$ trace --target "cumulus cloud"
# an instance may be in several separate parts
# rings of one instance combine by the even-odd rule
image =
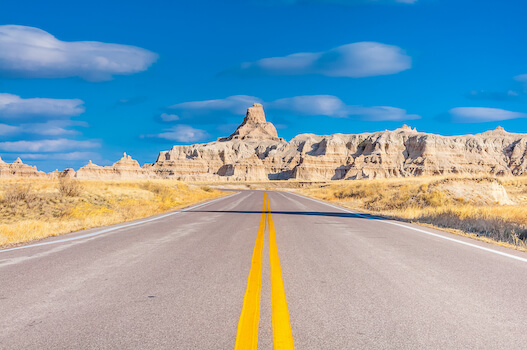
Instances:
[[[164,131],[166,132],[155,135],[156,137],[172,141],[182,142],[186,143],[189,142],[193,142],[202,141],[209,137],[209,134],[204,130],[194,128],[188,125],[178,125]]]
[[[192,106],[187,110],[181,110],[185,113],[206,114],[212,114],[220,112],[230,112],[236,115],[243,115],[248,107],[249,107],[255,102],[263,103],[265,109],[275,115],[279,115],[287,113],[305,116],[326,116],[336,118],[352,118],[373,121],[397,121],[419,119],[420,116],[413,114],[407,114],[406,110],[394,107],[384,106],[379,106],[367,107],[355,105],[347,105],[336,96],[328,95],[306,95],[280,99],[269,102],[264,102],[260,99],[255,97],[245,96],[241,99],[237,96],[233,96],[222,99],[203,101],[190,102],[179,104],[180,108],[184,106]],[[241,103],[236,104],[236,108],[232,108],[231,100],[235,100]]]
[[[85,111],[83,100],[77,99],[61,99],[39,98],[30,98],[24,99],[19,96],[7,93],[0,93],[0,119],[12,119],[41,118],[50,119],[67,118],[80,115]]]
[[[229,74],[247,76],[283,75],[306,75],[315,74],[333,77],[350,77],[355,78],[394,74],[411,68],[412,60],[400,47],[374,42],[358,42],[337,47],[328,51],[311,53],[297,53],[282,57],[264,58],[254,62],[246,62],[235,68],[224,72],[223,74]]]
[[[477,123],[499,121],[523,118],[527,118],[527,113],[523,113],[494,108],[476,107],[459,107],[451,109],[448,113],[451,120],[455,122],[462,123]]]
[[[70,150],[87,149],[100,147],[100,143],[93,141],[81,141],[66,139],[57,139],[53,140],[45,140],[25,141],[27,140],[16,141],[0,142],[0,151],[11,152],[60,152]]]
[[[59,40],[49,33],[38,28],[15,25],[1,25],[0,30],[0,75],[10,77],[33,78],[55,78],[78,77],[90,81],[99,81],[110,80],[115,75],[123,75],[136,73],[146,70],[151,64],[157,60],[157,54],[141,48],[133,46],[89,41],[68,42]]]

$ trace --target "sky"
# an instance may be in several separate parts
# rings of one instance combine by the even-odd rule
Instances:
[[[8,163],[18,158],[45,171],[80,167],[90,160],[99,165],[112,165],[125,151],[142,164],[155,162],[158,153],[175,145],[209,142],[231,134],[254,102],[263,103],[268,121],[274,122],[280,136],[288,140],[301,133],[329,134],[338,133],[350,134],[395,129],[406,123],[420,131],[448,135],[475,134],[501,126],[510,132],[527,133],[527,3],[521,0],[296,0],[92,1],[88,2],[5,0],[0,11],[0,157]]]

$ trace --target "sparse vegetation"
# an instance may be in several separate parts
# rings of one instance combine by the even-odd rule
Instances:
[[[331,183],[313,184],[306,188],[299,189],[298,192],[315,198],[336,202],[347,207],[368,213],[382,215],[454,230],[458,230],[473,235],[526,248],[527,238],[527,177],[499,179],[487,177],[470,178],[464,177],[424,178],[401,178],[381,180],[342,181]],[[502,195],[499,191],[502,187],[497,185],[502,185],[506,191],[504,198],[493,199],[488,193],[497,188],[496,196]]]
[[[138,219],[183,207],[201,201],[221,196],[221,192],[205,186],[194,186],[171,180],[103,181],[84,181],[67,178],[56,180],[41,179],[15,180],[4,179],[0,181],[0,246],[4,246],[74,231]]]
[[[61,177],[59,180],[58,188],[60,193],[64,196],[75,197],[80,196],[82,190],[82,186],[80,184],[79,180],[76,180],[69,177]]]

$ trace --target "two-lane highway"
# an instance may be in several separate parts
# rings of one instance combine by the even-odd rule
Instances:
[[[286,309],[289,320],[280,322],[282,329],[289,327],[296,349],[435,349],[456,348],[523,349],[527,343],[527,305],[523,299],[527,283],[527,254],[418,226],[373,218],[286,192],[268,192],[268,208],[264,203],[264,192],[243,191],[237,194],[167,215],[105,228],[95,229],[47,239],[36,244],[0,251],[0,349],[233,349],[239,340],[245,306],[251,305],[249,287],[255,283],[259,290],[259,305],[250,313],[257,324],[258,349],[272,349],[278,333],[274,318]],[[283,297],[276,297],[281,282]]]

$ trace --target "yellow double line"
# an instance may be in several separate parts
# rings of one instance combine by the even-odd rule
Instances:
[[[271,213],[268,197],[265,192],[261,218],[252,258],[250,271],[241,314],[238,325],[237,336],[235,346],[235,350],[256,350],[257,348],[260,305],[262,265],[263,257],[263,246],[265,230],[266,213],[268,217],[271,290],[273,341],[275,350],[283,349],[286,350],[294,349],[294,346],[286,298],[277,248],[275,229]]]

